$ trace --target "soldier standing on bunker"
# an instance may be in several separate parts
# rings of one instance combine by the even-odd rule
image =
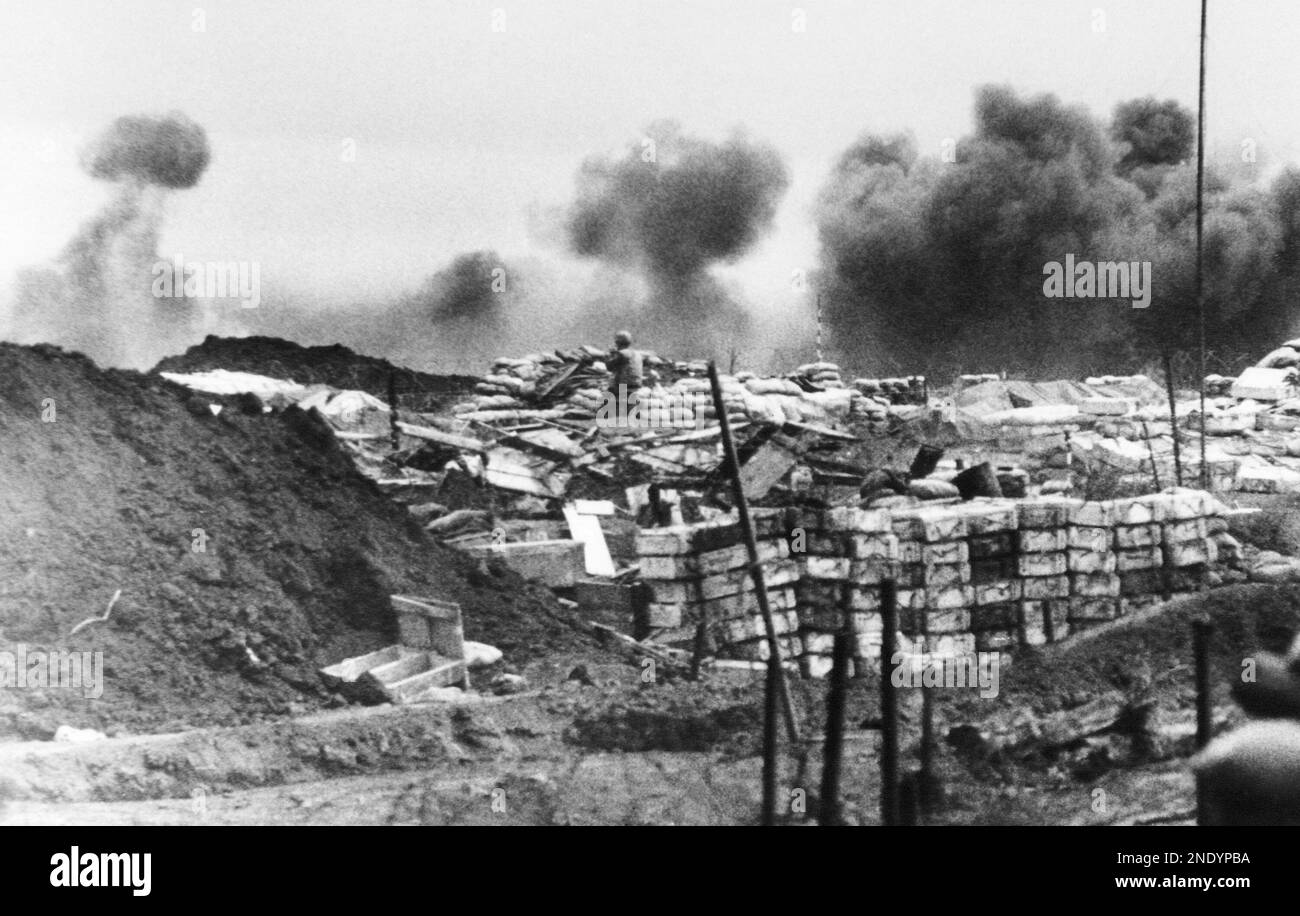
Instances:
[[[612,374],[610,384],[610,391],[619,406],[619,415],[624,418],[636,402],[637,392],[643,383],[643,354],[639,351],[631,348],[632,337],[628,331],[619,331],[615,336],[615,347],[605,358],[606,365]]]

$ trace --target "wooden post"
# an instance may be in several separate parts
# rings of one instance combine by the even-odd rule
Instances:
[[[1149,458],[1151,462],[1153,478],[1155,489],[1158,492],[1162,489],[1158,466],[1153,444],[1147,422],[1143,421],[1142,425],[1144,436],[1148,445]]]
[[[899,791],[899,826],[917,826],[919,822],[920,802],[920,796],[919,779],[913,774],[902,781]]]
[[[763,826],[776,826],[776,813],[778,768],[777,754],[778,748],[779,684],[781,669],[770,657],[766,673],[766,686],[764,698],[764,712],[762,798],[763,809],[762,822]]]
[[[884,826],[900,826],[899,784],[898,779],[898,717],[897,698],[892,678],[892,660],[896,650],[896,636],[898,621],[896,582],[892,579],[885,579],[881,585],[881,599],[883,623],[881,650],[881,678],[880,689],[881,711],[881,821]]]
[[[840,789],[846,697],[848,685],[848,669],[851,662],[854,639],[850,624],[846,621],[840,632],[835,635],[833,663],[830,688],[828,693],[826,734],[823,749],[823,773],[820,794],[819,825],[839,825],[842,821],[840,801]]]
[[[777,686],[781,696],[785,720],[791,743],[798,747],[800,743],[799,731],[786,678],[779,644],[766,588],[762,565],[759,558],[755,533],[741,479],[739,461],[727,414],[715,360],[709,360],[708,369],[715,409],[719,419],[725,461],[728,467],[732,490],[747,551],[749,569],[761,615],[763,619],[770,653],[770,662],[777,670]]]
[[[1183,486],[1183,473],[1181,455],[1181,446],[1178,433],[1175,392],[1175,385],[1172,370],[1172,360],[1170,351],[1166,348],[1162,354],[1171,427],[1171,433],[1173,440],[1173,452],[1177,486]]]
[[[397,451],[400,447],[400,430],[398,426],[398,409],[395,372],[390,370],[388,377],[387,388],[388,401],[390,409],[390,435],[392,450]]]
[[[1212,703],[1209,663],[1209,649],[1214,627],[1208,620],[1200,619],[1193,622],[1193,644],[1197,701],[1197,727],[1196,740],[1198,749],[1207,746],[1211,737],[1211,721]]]
[[[933,724],[934,711],[933,706],[933,692],[922,683],[921,690],[922,709],[921,714],[921,732],[919,752],[920,766],[916,781],[916,807],[921,815],[930,812],[936,791],[934,791],[935,779],[933,771],[934,749]],[[921,628],[923,651],[928,655],[930,651],[930,643],[928,627],[928,612],[921,614]],[[911,822],[917,822],[914,817]]]
[[[697,580],[693,587],[693,591],[699,599],[700,618],[697,623],[693,641],[690,671],[690,680],[699,680],[703,657],[709,646],[708,634],[710,622],[708,603],[704,600],[702,588]]]
[[[1193,645],[1196,691],[1196,720],[1197,724],[1196,743],[1198,750],[1203,748],[1210,742],[1212,722],[1212,703],[1209,664],[1209,648],[1214,626],[1207,620],[1201,619],[1193,622]],[[1198,795],[1197,802],[1198,824],[1205,824],[1205,806],[1198,781]]]

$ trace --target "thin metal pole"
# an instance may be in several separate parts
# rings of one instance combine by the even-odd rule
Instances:
[[[1206,42],[1208,0],[1201,0],[1199,77],[1198,84],[1197,184],[1196,193],[1196,292],[1198,335],[1198,375],[1200,422],[1200,484],[1202,489],[1209,490],[1209,474],[1207,462],[1205,380],[1206,372],[1206,324],[1203,279],[1203,209],[1205,114]]]
[[[883,630],[881,648],[881,751],[880,760],[881,782],[881,821],[884,826],[897,826],[901,823],[899,799],[898,764],[898,717],[897,698],[891,671],[895,652],[898,617],[896,584],[893,579],[885,579],[881,585],[881,597]]]
[[[749,568],[769,647],[771,663],[776,666],[778,673],[777,681],[790,740],[796,747],[800,745],[800,736],[782,661],[781,653],[765,583],[763,569],[759,559],[755,533],[741,479],[739,461],[727,414],[715,360],[709,360],[708,369],[715,409],[719,419],[725,460],[728,466],[732,490],[747,551]]]
[[[1173,440],[1173,452],[1177,484],[1179,487],[1183,486],[1183,473],[1181,455],[1181,447],[1178,432],[1175,393],[1175,385],[1172,370],[1172,361],[1169,349],[1165,348],[1162,355],[1163,360],[1171,427],[1171,433]]]
[[[821,298],[819,293],[816,298],[816,361],[821,362],[823,358],[822,341],[822,321]]]
[[[820,793],[819,824],[824,826],[842,823],[840,800],[840,789],[845,711],[849,669],[854,638],[848,623],[835,635],[833,662],[827,705],[827,720],[825,741],[823,747],[823,773]]]

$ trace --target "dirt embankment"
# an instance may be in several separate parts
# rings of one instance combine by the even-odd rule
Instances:
[[[318,685],[317,667],[392,641],[388,594],[403,591],[461,602],[468,636],[500,646],[511,664],[591,643],[548,592],[526,585],[510,573],[479,566],[431,542],[405,513],[355,470],[322,421],[293,408],[281,414],[243,413],[231,405],[214,417],[206,399],[153,375],[101,370],[84,357],[53,347],[0,347],[0,648],[103,651],[104,695],[92,700],[71,689],[0,690],[0,738],[46,739],[60,723],[136,733],[245,722],[336,703]],[[122,593],[108,620],[69,635],[78,622],[103,613],[117,589]]]

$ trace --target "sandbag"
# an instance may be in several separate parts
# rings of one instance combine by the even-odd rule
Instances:
[[[1280,369],[1295,368],[1300,362],[1300,351],[1288,345],[1276,349],[1268,354],[1257,363],[1257,367]]]

